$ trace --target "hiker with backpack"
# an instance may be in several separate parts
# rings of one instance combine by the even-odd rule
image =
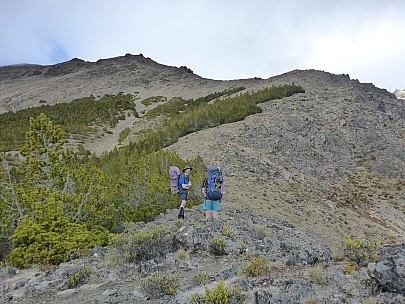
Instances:
[[[192,168],[188,166],[186,166],[183,170],[183,174],[180,175],[178,179],[178,185],[180,201],[181,203],[179,212],[178,217],[180,219],[184,219],[184,210],[187,200],[188,195],[188,191],[191,186],[190,175]]]
[[[219,217],[220,205],[223,193],[223,182],[224,182],[222,170],[218,165],[214,167],[210,167],[207,171],[207,175],[203,183],[202,188],[202,192],[204,196],[204,200],[203,209],[205,216],[208,219],[212,217],[216,219]]]

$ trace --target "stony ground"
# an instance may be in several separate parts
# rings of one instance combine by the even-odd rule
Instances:
[[[238,290],[231,299],[233,303],[365,303],[365,301],[378,301],[378,303],[403,303],[405,299],[405,288],[399,284],[405,277],[404,266],[400,266],[405,256],[405,246],[387,247],[391,253],[387,263],[375,264],[352,269],[348,261],[334,258],[337,254],[315,240],[312,236],[289,224],[272,217],[257,217],[250,210],[234,208],[230,210],[224,206],[219,220],[207,220],[203,218],[200,205],[186,211],[185,222],[176,220],[176,211],[172,210],[158,216],[155,222],[147,225],[137,225],[136,229],[152,230],[151,225],[164,225],[166,235],[157,241],[150,239],[145,250],[153,250],[153,256],[137,261],[128,261],[123,253],[128,253],[121,244],[114,248],[96,248],[88,255],[49,269],[34,268],[18,271],[11,268],[1,268],[2,296],[0,303],[54,303],[65,304],[88,303],[192,303],[191,299],[197,295],[204,296],[206,287],[211,290],[223,280],[230,290]],[[153,286],[149,285],[155,274],[172,276],[167,282],[174,282],[176,292],[172,295],[158,296],[158,290],[169,283],[161,283]],[[257,275],[247,271],[251,257],[259,256],[267,260],[266,271]],[[77,286],[67,286],[68,279],[84,269],[92,269]],[[211,246],[214,238],[223,240],[225,245],[221,247]]]

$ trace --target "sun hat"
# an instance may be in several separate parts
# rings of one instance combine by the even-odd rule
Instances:
[[[191,172],[192,168],[193,167],[187,166],[183,168],[183,172],[184,172],[188,169],[190,169]]]

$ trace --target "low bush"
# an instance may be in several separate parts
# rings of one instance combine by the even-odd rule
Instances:
[[[181,249],[177,250],[174,254],[174,259],[178,261],[182,261],[183,262],[188,261],[190,260],[190,256],[189,256],[188,252],[183,249]]]
[[[328,285],[329,283],[330,276],[328,271],[324,268],[318,265],[317,266],[311,267],[307,270],[309,275],[310,281],[313,283],[321,285]]]
[[[137,261],[135,262],[145,261],[163,256],[168,252],[172,245],[170,239],[170,233],[165,231],[165,225],[159,225],[151,224],[151,225],[142,229],[138,229],[136,225],[130,225],[125,228],[126,230],[123,234],[117,235],[116,246],[121,254],[130,262]]]
[[[162,297],[166,295],[173,295],[177,292],[178,288],[178,283],[175,275],[159,274],[161,273],[157,272],[141,281],[141,288],[144,294],[148,297],[152,299],[156,299]]]
[[[210,274],[203,272],[205,273],[203,273],[193,276],[192,281],[195,286],[200,286],[208,283],[213,281],[214,279],[214,275],[209,273]]]
[[[255,255],[250,257],[248,262],[246,266],[243,268],[241,270],[244,275],[251,277],[255,277],[260,276],[268,272],[270,268],[270,261],[265,258],[258,255]]]
[[[227,245],[225,240],[218,238],[214,238],[210,240],[209,247],[209,251],[211,254],[218,255],[224,255],[226,254],[226,250],[225,250]]]
[[[381,244],[379,241],[367,239],[365,235],[361,236],[357,238],[353,238],[350,234],[343,236],[343,240],[341,244],[341,249],[345,257],[349,260],[355,262],[360,266],[366,266],[370,262],[376,262],[380,259],[377,251]]]
[[[241,288],[239,288],[233,285],[229,287],[226,286],[224,280],[221,281],[211,289],[205,286],[205,294],[204,296],[197,293],[191,296],[190,303],[195,304],[236,304],[243,303],[246,297],[243,293]]]
[[[80,253],[84,253],[89,249],[98,246],[107,246],[110,233],[104,228],[97,226],[89,231],[84,224],[78,224],[72,223],[64,218],[58,218],[51,222],[46,222],[38,223],[26,217],[18,226],[11,238],[13,248],[9,256],[9,258],[14,267],[22,268],[31,266],[33,264],[59,264],[68,260],[69,254],[73,251]]]
[[[358,266],[357,264],[350,261],[348,261],[343,264],[343,270],[345,274],[351,274],[356,271],[358,270]]]
[[[89,278],[92,273],[92,271],[91,267],[85,267],[80,269],[70,276],[69,277],[66,281],[67,286],[70,288],[75,288],[87,282]]]
[[[233,231],[232,227],[225,225],[224,225],[222,229],[222,233],[224,236],[231,237],[234,235],[234,231]]]
[[[256,235],[259,240],[264,240],[265,237],[269,237],[270,235],[270,233],[265,225],[257,225],[255,228]]]
[[[120,143],[124,141],[128,136],[130,134],[131,130],[128,126],[127,128],[126,128],[120,132],[118,142]]]

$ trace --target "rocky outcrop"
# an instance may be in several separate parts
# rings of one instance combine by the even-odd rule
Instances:
[[[405,295],[405,244],[396,244],[382,247],[379,253],[381,257],[380,261],[376,263],[371,263],[368,267],[369,275],[373,280],[375,284],[375,288],[378,290],[387,292],[398,293]]]

